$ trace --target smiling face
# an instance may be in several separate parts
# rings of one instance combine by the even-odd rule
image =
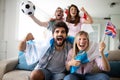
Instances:
[[[77,33],[75,37],[74,46],[75,53],[76,53],[81,50],[87,51],[86,50],[88,49],[89,45],[89,37],[88,33],[84,31],[81,31]]]
[[[63,19],[63,15],[64,17],[62,8],[58,7],[56,10],[55,15],[56,19],[59,20]]]
[[[70,9],[70,13],[71,17],[75,17],[77,14],[77,10],[73,5]]]
[[[55,45],[58,47],[64,46],[63,45],[66,39],[67,34],[66,33],[65,28],[61,27],[57,28],[56,28],[53,34],[53,37],[55,41]]]
[[[76,43],[79,50],[86,50],[88,46],[88,42],[89,44],[88,39],[86,36],[87,35],[81,34],[83,35],[78,36]]]

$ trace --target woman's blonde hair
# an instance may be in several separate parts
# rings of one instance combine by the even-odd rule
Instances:
[[[78,47],[77,46],[77,41],[79,36],[81,35],[85,35],[86,36],[88,41],[88,45],[86,49],[87,50],[88,50],[89,44],[89,36],[87,32],[83,31],[79,31],[76,35],[74,40],[73,47],[73,54],[74,52],[73,57],[75,57],[79,51]]]

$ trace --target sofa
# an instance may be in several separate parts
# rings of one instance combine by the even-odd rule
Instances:
[[[9,59],[0,61],[0,80],[29,80],[29,76],[31,72],[32,71],[24,70],[16,69],[16,65],[18,64],[18,58],[11,58],[13,59]],[[107,52],[109,53],[108,58],[110,64],[111,70],[110,72],[103,72],[109,75],[110,76],[110,80],[120,80],[120,50],[114,50],[112,51]],[[101,72],[95,65],[93,72]]]

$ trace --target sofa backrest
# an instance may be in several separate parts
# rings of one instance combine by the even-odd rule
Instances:
[[[108,60],[111,61],[120,61],[120,50],[111,50],[113,51],[109,51],[108,54]]]

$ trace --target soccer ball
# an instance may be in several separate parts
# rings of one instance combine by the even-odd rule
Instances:
[[[26,2],[22,2],[21,5],[21,10],[24,14],[29,15],[33,15],[35,10],[35,5],[30,1],[24,1]]]

